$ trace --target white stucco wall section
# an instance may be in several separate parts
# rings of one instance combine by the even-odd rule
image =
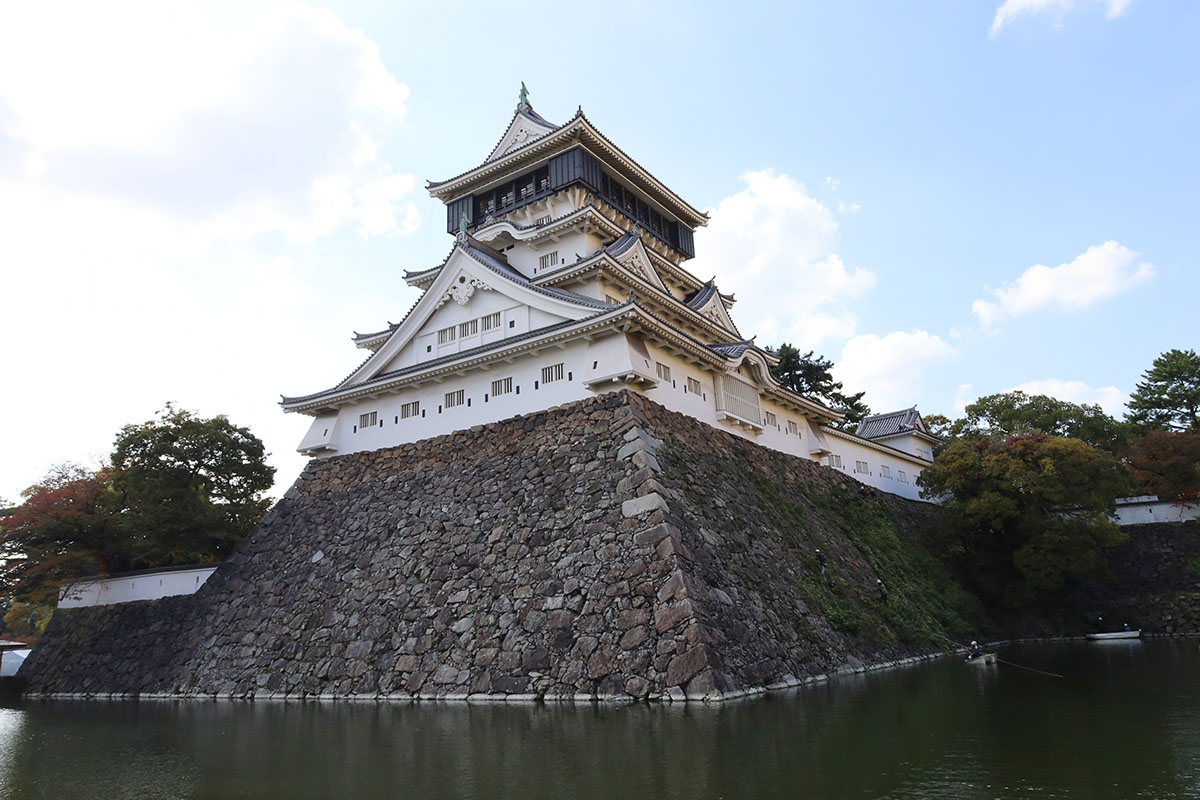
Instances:
[[[96,606],[157,599],[170,596],[194,594],[217,568],[217,564],[190,567],[158,571],[146,571],[120,576],[79,581],[61,589],[58,608],[70,608]]]
[[[1200,515],[1200,506],[1192,505],[1180,505],[1161,500],[1156,496],[1137,496],[1139,497],[1117,498],[1116,503],[1116,519],[1119,526],[1168,522],[1183,522],[1197,519]]]

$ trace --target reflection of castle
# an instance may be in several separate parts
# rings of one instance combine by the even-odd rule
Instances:
[[[315,394],[284,398],[282,408],[316,418],[298,450],[314,457],[369,450],[425,438],[623,388],[639,391],[663,406],[783,452],[820,461],[888,491],[916,498],[915,478],[929,462],[932,442],[915,410],[872,416],[860,427],[867,439],[827,427],[841,419],[840,412],[780,387],[768,373],[775,357],[743,338],[728,313],[735,300],[680,266],[694,254],[693,231],[707,219],[601,134],[580,111],[564,125],[554,125],[535,112],[523,96],[506,132],[482,164],[449,180],[429,184],[429,191],[447,205],[447,230],[455,235],[455,244],[443,264],[405,277],[425,292],[400,323],[353,339],[372,354],[337,386]]]

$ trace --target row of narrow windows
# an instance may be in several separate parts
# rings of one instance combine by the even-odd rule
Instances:
[[[486,332],[500,328],[501,324],[501,312],[495,312],[490,314],[437,330],[438,345],[448,344],[460,339],[478,335],[480,331]]]
[[[534,380],[534,390],[539,389],[541,385],[563,380],[573,380],[573,373],[566,371],[564,362],[542,367],[540,380]],[[515,384],[512,375],[491,381],[491,393],[485,393],[483,398],[485,403],[493,397],[510,394],[520,394],[520,384]],[[438,406],[437,413],[441,414],[445,410],[471,404],[471,398],[466,396],[463,388],[444,393],[442,404]],[[394,422],[398,424],[400,420],[425,416],[419,401],[411,401],[401,405],[399,414],[395,416]],[[355,433],[362,429],[384,426],[379,419],[377,410],[360,414],[359,422],[354,428]]]
[[[864,460],[856,460],[854,470],[855,474],[870,475],[870,470],[869,463]],[[840,455],[832,453],[829,457],[829,466],[837,468],[842,468],[842,459]],[[898,470],[895,478],[898,482],[906,484],[909,483],[909,476],[905,470]],[[891,479],[893,478],[891,468],[886,465],[880,465],[880,477]]]

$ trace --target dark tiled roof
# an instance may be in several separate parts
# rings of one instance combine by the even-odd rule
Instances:
[[[710,350],[725,358],[738,358],[748,350],[755,347],[753,341],[747,340],[745,341],[713,344],[707,346]]]
[[[536,139],[528,140],[522,147],[537,141],[551,134],[564,127],[576,118],[582,115],[581,109],[568,123],[558,124],[546,120],[535,112],[528,103],[519,103],[509,124],[505,128],[504,133],[492,148],[493,152],[504,139],[518,115],[524,116],[537,124],[551,128],[551,130]],[[453,177],[440,181],[427,181],[426,188],[431,189],[457,180],[496,159],[490,159]],[[501,154],[496,158],[503,158],[505,154]]]
[[[356,342],[375,338],[389,333],[394,331],[399,327],[399,323],[389,323],[389,327],[380,331],[368,333],[362,333],[354,332],[353,340]]]
[[[872,439],[889,436],[911,431],[924,433],[918,411],[914,408],[868,416],[859,424],[856,433],[860,438]]]
[[[636,242],[640,240],[640,234],[636,228],[631,228],[611,243],[607,245],[602,249],[614,257],[618,257],[628,251]]]
[[[690,308],[697,311],[707,305],[713,295],[717,293],[715,279],[707,282],[700,289],[684,298],[684,304]]]

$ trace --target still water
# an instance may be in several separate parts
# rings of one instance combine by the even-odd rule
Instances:
[[[1200,650],[1195,639],[1044,644],[1004,648],[1000,657],[1024,666],[1060,674],[1059,679],[1008,665],[970,668],[952,659],[833,681],[788,693],[716,707],[307,704],[170,702],[27,702],[0,709],[0,797],[7,798],[556,798],[1200,798]]]

